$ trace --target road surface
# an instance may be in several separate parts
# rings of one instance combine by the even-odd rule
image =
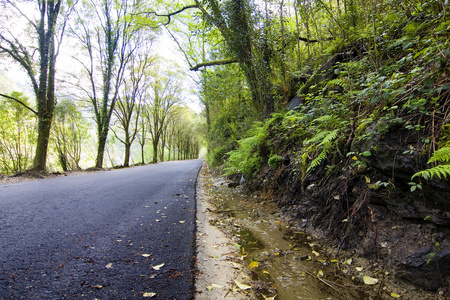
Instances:
[[[195,232],[195,184],[202,160],[169,162],[132,168],[0,185],[0,299],[129,299],[154,296],[154,299],[192,299],[194,290]]]

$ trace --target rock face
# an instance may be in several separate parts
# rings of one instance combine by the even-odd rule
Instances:
[[[429,290],[435,290],[446,285],[450,275],[450,186],[448,181],[423,181],[423,190],[410,191],[411,175],[426,167],[427,146],[417,141],[417,135],[393,126],[386,132],[368,140],[354,141],[351,145],[351,151],[358,153],[370,150],[371,155],[362,159],[364,163],[355,167],[351,156],[336,165],[334,173],[326,173],[325,163],[302,181],[296,173],[293,163],[281,166],[278,170],[265,169],[251,184],[254,189],[262,189],[266,195],[273,195],[281,209],[297,222],[298,226],[308,232],[329,240],[338,250],[345,250],[367,258],[402,278]]]

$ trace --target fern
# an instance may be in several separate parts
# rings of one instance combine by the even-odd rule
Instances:
[[[444,162],[448,163],[450,160],[450,147],[445,147],[436,151],[433,156],[429,159],[428,164],[434,162],[438,161],[439,162]]]
[[[440,165],[424,170],[420,171],[414,174],[411,178],[412,179],[416,177],[421,177],[426,180],[431,179],[436,176],[440,179],[447,179],[450,175],[450,147],[445,147],[436,151],[433,155],[429,160],[428,163],[439,162],[443,162],[447,164]]]
[[[348,81],[343,78],[336,78],[338,79],[334,79],[328,82],[328,85],[329,87],[338,86],[347,91],[350,89],[350,85],[349,85]]]
[[[329,132],[318,146],[319,147],[321,146],[330,144],[332,141],[336,139],[339,133],[339,129],[336,129],[336,130]]]
[[[320,165],[324,159],[325,159],[329,149],[326,148],[312,161],[310,165],[307,169],[307,173],[308,172],[312,169]]]
[[[307,172],[321,164],[323,160],[325,160],[328,153],[332,146],[332,142],[338,137],[339,133],[339,129],[337,129],[333,131],[326,131],[318,133],[322,136],[326,134],[323,138],[321,142],[317,145],[317,148],[322,147],[323,147],[323,149],[321,153],[313,160],[307,170]]]
[[[450,164],[446,164],[448,165],[439,165],[435,167],[428,169],[420,171],[414,174],[411,179],[415,177],[422,177],[426,180],[431,179],[435,176],[436,176],[440,179],[445,178],[446,180],[449,175],[450,177]]]

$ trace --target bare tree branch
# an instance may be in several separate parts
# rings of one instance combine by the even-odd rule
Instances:
[[[206,62],[200,63],[190,68],[191,71],[198,71],[200,68],[205,67],[220,65],[223,65],[235,63],[240,62],[236,59],[225,59],[223,60],[217,60],[209,62]]]
[[[167,22],[166,22],[162,25],[164,26],[168,25],[171,21],[171,17],[176,15],[186,10],[193,8],[199,8],[199,5],[197,4],[193,4],[195,5],[189,5],[182,8],[176,11],[166,14],[162,14],[155,12],[151,11],[147,12],[141,12],[133,14],[131,15],[140,15],[138,14],[153,15],[159,17],[165,17],[167,18]]]
[[[37,115],[37,112],[31,108],[23,102],[20,100],[10,96],[3,94],[0,93],[0,96],[2,96],[6,98],[14,101],[22,105],[26,108],[32,112],[36,115]]]

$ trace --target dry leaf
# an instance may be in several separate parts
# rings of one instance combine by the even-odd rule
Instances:
[[[360,272],[363,270],[363,267],[355,267],[356,270]]]
[[[211,284],[212,287],[218,288],[222,288],[224,287],[218,284]]]
[[[150,292],[145,292],[143,295],[143,297],[149,297],[149,298],[157,296],[156,295],[156,293]]]
[[[151,267],[155,270],[159,270],[166,264],[163,263],[155,266],[153,266]]]
[[[312,253],[316,256],[320,256],[320,253],[317,252],[313,250]]]
[[[317,273],[318,278],[319,277],[323,277],[324,275],[323,271],[321,270],[320,269]]]
[[[251,286],[244,284],[236,280],[234,280],[234,281],[239,288],[239,289],[244,290],[250,289],[251,287]]]
[[[183,221],[179,221],[179,223],[183,224],[187,221],[184,220]]]
[[[263,273],[266,274],[270,274],[268,271],[264,270],[263,269]]]
[[[392,292],[391,294],[390,292],[390,296],[394,298],[400,298],[400,295]]]
[[[100,285],[95,285],[94,288],[99,289],[100,289],[104,286]]]
[[[378,283],[378,279],[370,277],[371,276],[363,276],[363,280],[365,284],[370,285],[374,285],[374,284]]]
[[[142,254],[143,257],[147,257],[146,258],[151,256],[151,254]]]
[[[257,268],[259,266],[259,262],[255,261],[253,261],[249,264],[249,268]]]
[[[112,263],[108,263],[108,264],[104,267],[108,269],[112,268]]]

